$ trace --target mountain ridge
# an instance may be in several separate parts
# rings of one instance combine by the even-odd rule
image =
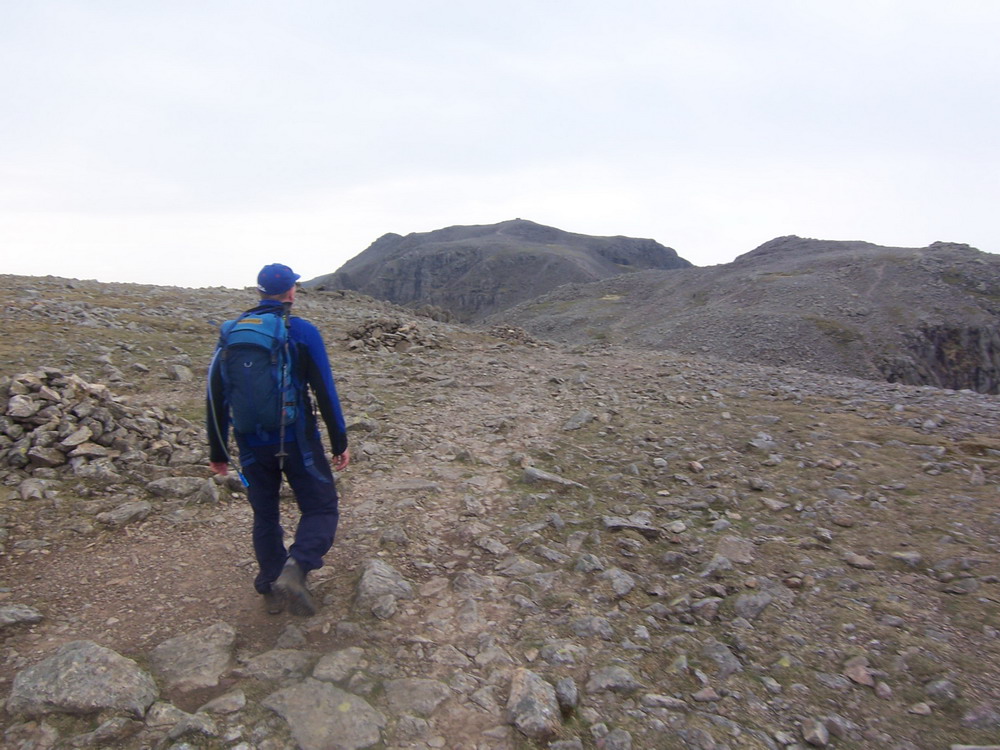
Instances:
[[[519,219],[488,225],[461,225],[407,235],[385,234],[335,272],[303,282],[305,287],[320,290],[348,289],[399,304],[415,307],[430,305],[448,310],[460,320],[475,320],[539,295],[567,282],[589,281],[648,268],[682,268],[692,264],[653,240],[622,237],[598,237],[574,233]]]

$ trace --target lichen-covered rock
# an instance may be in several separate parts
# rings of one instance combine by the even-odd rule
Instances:
[[[232,664],[232,652],[237,634],[230,625],[220,622],[206,628],[172,638],[160,644],[152,651],[150,659],[154,673],[171,689],[186,691],[216,686],[221,676]]]
[[[515,671],[511,682],[510,693],[506,708],[507,720],[525,736],[535,739],[546,739],[555,736],[561,727],[561,714],[555,688],[535,673],[529,670],[521,668]]]
[[[74,641],[64,645],[52,656],[16,675],[7,705],[8,713],[15,715],[38,716],[50,713],[91,714],[107,710],[141,718],[147,709],[158,697],[158,688],[152,677],[132,661],[111,650],[89,641]]]
[[[308,679],[272,694],[262,701],[262,705],[280,715],[287,723],[301,750],[328,750],[333,747],[342,750],[359,750],[373,746],[381,741],[381,730],[386,726],[387,718],[361,697],[347,692],[328,683]]]

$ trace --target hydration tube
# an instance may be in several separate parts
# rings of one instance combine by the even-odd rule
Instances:
[[[222,446],[227,463],[232,464],[243,486],[248,488],[250,486],[249,482],[243,473],[240,467],[229,452],[227,442],[223,440],[223,436],[216,412],[214,397],[212,391],[212,377],[220,351],[217,347],[209,366],[209,374],[207,388],[207,400],[209,404],[209,410],[216,433]]]

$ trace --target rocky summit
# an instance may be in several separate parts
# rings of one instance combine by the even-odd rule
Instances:
[[[1000,740],[1000,403],[984,393],[887,382],[603,342],[560,344],[510,323],[479,330],[439,321],[347,291],[301,293],[295,310],[319,325],[329,348],[349,425],[354,463],[340,476],[342,527],[324,567],[309,576],[320,610],[310,618],[268,615],[252,586],[251,515],[239,481],[212,479],[203,442],[203,380],[221,322],[255,303],[252,291],[174,288],[3,276],[0,394],[0,690],[2,747],[286,750],[332,748],[499,750],[887,748],[891,750],[995,748]],[[286,528],[295,524],[294,501],[287,497]]]
[[[623,237],[598,237],[572,233],[520,219],[490,225],[456,226],[424,233],[386,234],[335,272],[306,282],[305,287],[323,290],[352,290],[394,303],[466,321],[477,320],[570,282],[588,282],[638,270],[684,268],[692,265],[673,250],[652,240]]]
[[[895,382],[997,393],[1000,389],[1000,257],[960,244],[938,242],[924,248],[885,247],[869,243],[814,240],[791,236],[777,238],[725,265],[669,271],[644,271],[587,284],[571,284],[493,316],[490,321],[514,324],[539,337],[570,343],[605,343],[659,349]]]

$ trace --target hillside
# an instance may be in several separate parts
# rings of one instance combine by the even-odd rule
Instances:
[[[786,237],[775,239],[725,265],[668,272],[647,271],[585,285],[570,285],[493,316],[492,321],[520,325],[539,337],[565,342],[601,342],[697,354],[874,379],[996,393],[1000,384],[1000,258],[960,244],[937,243],[925,248],[884,247],[863,242],[838,242]]]
[[[493,225],[457,226],[424,233],[386,234],[336,272],[305,282],[304,287],[322,290],[352,290],[408,307],[432,306],[448,311],[462,321],[474,320],[543,294],[567,282],[588,282],[635,270],[681,268],[691,266],[671,249],[649,240],[620,237],[597,237],[572,233],[518,219]]]
[[[1000,403],[988,396],[627,347],[543,344],[513,326],[481,330],[440,323],[350,292],[302,292],[295,310],[318,324],[328,344],[349,424],[355,462],[340,476],[342,531],[311,585],[324,606],[315,617],[268,616],[254,591],[249,511],[238,482],[211,479],[201,424],[204,374],[220,322],[253,303],[252,293],[0,276],[6,336],[0,339],[0,694],[4,748],[229,748],[271,750],[358,748],[769,750],[809,747],[923,750],[995,743],[1000,733],[1000,440]],[[744,259],[749,289],[767,287],[753,258]],[[920,253],[935,268],[937,249]],[[805,273],[771,279],[785,285]],[[286,529],[296,518],[289,499]]]

